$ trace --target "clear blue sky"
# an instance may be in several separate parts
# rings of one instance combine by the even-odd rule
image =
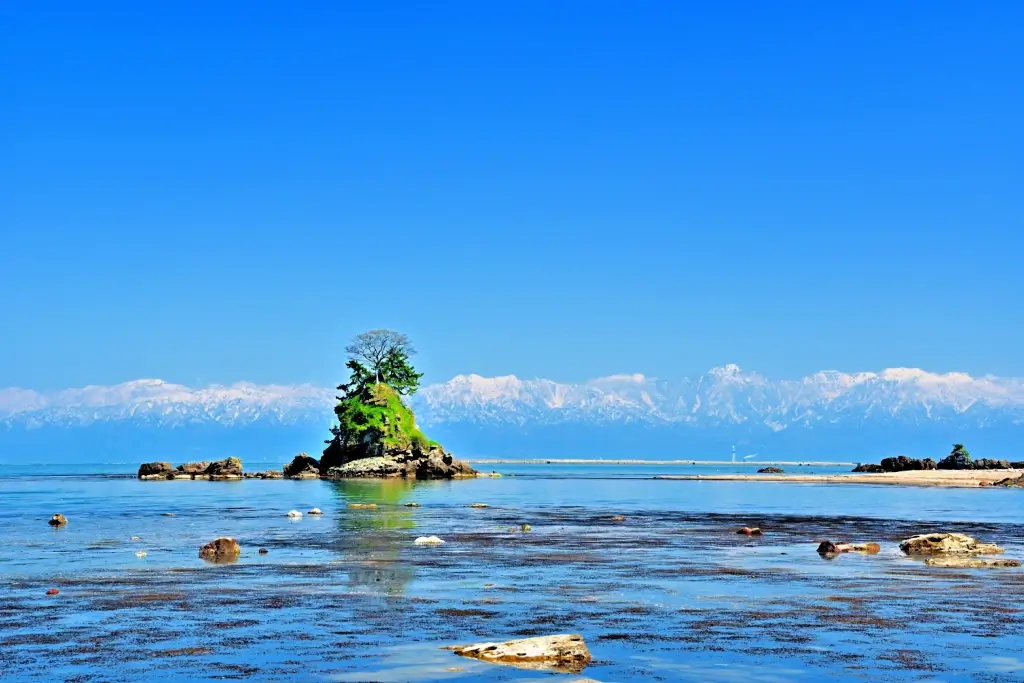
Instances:
[[[353,333],[388,326],[411,334],[429,381],[465,372],[574,380],[625,371],[671,378],[728,362],[791,378],[823,368],[862,370],[909,364],[933,370],[1024,375],[1024,50],[1024,2],[678,2],[289,2],[33,2],[3,2],[0,16],[0,385],[49,388],[154,377],[183,382],[336,382],[343,373],[342,347]]]

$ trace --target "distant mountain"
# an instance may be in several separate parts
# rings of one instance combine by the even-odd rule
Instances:
[[[728,364],[699,376],[666,381],[637,375],[612,376],[577,384],[467,374],[423,388],[410,400],[420,423],[452,449],[467,455],[579,456],[726,457],[733,444],[744,454],[757,452],[759,460],[771,457],[840,457],[865,460],[901,452],[941,455],[953,440],[965,441],[992,457],[1024,456],[1024,379],[991,377],[975,378],[962,373],[937,374],[904,368],[862,373],[820,372],[798,380],[772,380]],[[45,452],[48,459],[119,453],[138,459],[166,445],[175,453],[186,451],[212,456],[228,451],[285,458],[295,450],[317,451],[330,423],[335,389],[308,385],[280,386],[243,383],[196,389],[155,380],[140,380],[112,386],[96,386],[52,392],[0,389],[0,459],[20,459],[30,452]]]

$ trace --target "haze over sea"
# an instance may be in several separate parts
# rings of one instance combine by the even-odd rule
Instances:
[[[0,539],[0,667],[4,680],[132,681],[143,675],[167,680],[232,679],[339,681],[551,680],[551,674],[475,662],[440,649],[444,645],[563,632],[581,633],[595,659],[580,675],[601,681],[816,680],[823,676],[868,680],[1011,681],[1023,675],[1024,620],[1018,607],[1004,599],[1024,588],[1021,574],[933,568],[901,554],[895,544],[909,535],[933,530],[962,531],[1005,546],[1008,556],[1024,556],[1018,491],[653,480],[650,466],[512,465],[501,467],[504,477],[459,481],[137,481],[132,465],[0,466]],[[235,536],[244,550],[233,565],[209,565],[196,556],[199,545],[219,535]],[[882,553],[822,559],[814,550],[818,539],[880,542]],[[719,466],[659,466],[656,473],[740,470],[725,463]],[[45,520],[58,509],[70,519],[64,528],[47,529]],[[315,507],[326,514],[290,521],[284,513]],[[415,546],[413,539],[436,534],[448,542],[438,547]],[[760,539],[737,535],[736,528],[757,525],[766,531]],[[350,509],[352,503],[376,503],[377,509]],[[797,468],[826,473],[838,468]]]

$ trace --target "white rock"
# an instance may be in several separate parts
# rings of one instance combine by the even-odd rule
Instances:
[[[292,510],[287,513],[287,517],[295,519],[303,517],[302,513],[296,510]]]
[[[136,557],[141,558],[147,557],[147,553],[144,551],[139,551],[135,553]]]
[[[318,508],[315,507],[310,510],[309,510],[307,514],[312,515],[323,515],[322,511]]]
[[[562,671],[578,673],[590,662],[591,656],[581,636],[574,634],[537,637],[503,642],[491,642],[468,645],[447,647],[459,655],[474,658],[494,663],[507,664],[533,669],[546,668]]]
[[[446,543],[444,540],[436,536],[430,536],[428,537],[419,537],[415,539],[414,543],[418,545],[438,545]]]

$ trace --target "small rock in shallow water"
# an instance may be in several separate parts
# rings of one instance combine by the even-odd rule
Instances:
[[[405,507],[416,508],[420,507],[420,504],[415,502],[410,502],[405,504]]]
[[[59,594],[59,590],[54,588],[51,588],[46,591],[47,595],[51,596]]]
[[[268,554],[268,549],[264,548],[259,548],[258,551],[259,554],[262,555]]]
[[[1013,559],[983,559],[967,557],[943,557],[926,559],[925,564],[931,566],[953,568],[1013,568],[1022,566],[1021,561]]]
[[[133,536],[129,539],[132,541],[140,541],[141,539],[141,537],[137,536]]]
[[[301,518],[303,516],[302,513],[296,510],[292,510],[287,513],[287,517],[295,519]]]
[[[611,521],[618,522],[622,522],[626,520],[625,516],[617,515],[611,518]]]
[[[489,507],[488,504],[482,503],[474,503],[469,506],[471,508],[475,508],[480,509]]]
[[[999,554],[1005,551],[995,544],[981,543],[968,535],[957,533],[937,533],[914,536],[900,543],[900,549],[908,555],[931,554],[952,554],[956,555]]]
[[[145,558],[148,554],[144,551],[139,551],[134,554],[138,558]]]
[[[54,514],[48,522],[49,525],[54,526],[63,526],[67,524],[67,519],[63,515],[58,513],[59,514]]]
[[[378,504],[372,503],[366,504],[362,503],[351,503],[347,505],[349,509],[376,509]]]
[[[240,546],[235,539],[227,537],[223,537],[214,540],[200,548],[199,556],[204,559],[215,562],[228,562],[237,560],[241,550]]]
[[[823,541],[818,545],[817,552],[822,555],[827,555],[850,552],[857,552],[869,554],[876,554],[880,552],[880,545],[877,543],[860,543],[856,544],[846,543],[834,543],[830,541]]]
[[[525,524],[525,523],[520,526],[520,530],[523,532],[531,532],[533,527],[529,524]]]
[[[836,544],[830,541],[822,541],[819,545],[817,549],[818,553],[823,555],[830,554],[834,554],[838,552]]]
[[[421,545],[438,545],[446,543],[444,540],[436,536],[430,536],[428,537],[419,537],[414,540],[414,544]]]
[[[169,517],[174,517],[177,515],[174,513],[164,512],[166,513],[162,513],[162,516]]]
[[[762,530],[758,527],[745,527],[737,531],[737,534],[741,534],[750,536],[753,535],[762,535]]]
[[[566,672],[579,673],[591,660],[591,656],[581,636],[573,634],[538,637],[509,641],[501,643],[491,642],[459,646],[450,646],[446,648],[454,651],[457,655],[474,658],[493,663],[509,664],[533,669],[543,668]]]
[[[310,510],[309,510],[307,514],[312,515],[323,515],[322,511],[318,508],[314,508]]]

